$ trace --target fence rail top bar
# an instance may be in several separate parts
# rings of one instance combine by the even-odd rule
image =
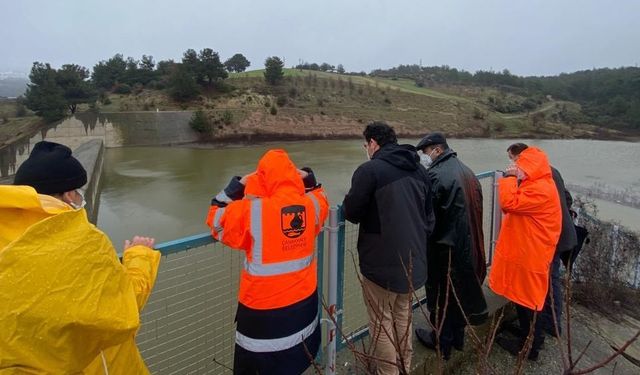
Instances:
[[[493,177],[495,173],[495,171],[488,171],[484,172],[476,174],[476,176],[478,179],[482,179],[486,178]]]
[[[163,256],[187,250],[194,248],[208,245],[217,241],[212,237],[211,232],[203,233],[181,238],[174,240],[158,244],[155,247],[156,250],[160,251]]]

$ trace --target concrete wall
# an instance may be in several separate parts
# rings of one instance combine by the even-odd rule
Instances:
[[[87,183],[83,188],[86,204],[85,208],[90,222],[96,224],[98,215],[99,201],[102,177],[102,171],[104,159],[104,145],[102,140],[94,139],[80,145],[77,149],[74,150],[73,154],[81,163],[87,172]]]

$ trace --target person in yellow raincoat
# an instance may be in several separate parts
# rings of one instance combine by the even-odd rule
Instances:
[[[66,374],[144,374],[148,372],[135,343],[135,335],[140,325],[139,313],[149,296],[154,284],[160,259],[160,252],[152,250],[154,239],[138,237],[126,242],[122,264],[107,236],[88,221],[83,205],[83,196],[76,190],[86,183],[86,172],[66,146],[44,141],[35,145],[30,157],[22,164],[15,176],[14,186],[0,186],[0,374],[41,374],[45,373]]]

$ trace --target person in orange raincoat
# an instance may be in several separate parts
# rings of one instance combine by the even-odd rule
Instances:
[[[270,150],[259,161],[256,172],[241,178],[237,175],[212,201],[206,221],[212,232],[212,236],[228,246],[245,252],[246,256],[241,276],[236,318],[237,322],[233,372],[237,374],[299,374],[309,367],[318,352],[320,336],[317,288],[317,271],[315,251],[316,239],[328,214],[328,201],[320,185],[316,183],[315,176],[309,168],[297,169],[284,150]]]
[[[540,318],[539,312],[543,309],[549,283],[549,271],[562,226],[562,215],[558,191],[553,180],[550,165],[546,154],[538,148],[530,147],[521,153],[518,159],[505,172],[505,177],[499,180],[499,200],[504,216],[489,276],[489,286],[496,293],[505,297],[516,304],[521,332],[529,332],[533,317]],[[496,342],[511,353],[518,354],[525,343],[522,337],[512,341],[505,337],[499,337]],[[529,360],[537,360],[539,350],[544,341],[544,330],[535,328],[536,333],[529,356]],[[543,319],[536,319],[536,326],[544,324]]]
[[[0,185],[0,374],[149,374],[135,343],[135,335],[140,325],[139,313],[153,289],[161,254],[151,249],[154,239],[138,237],[126,242],[122,263],[107,236],[88,221],[81,194],[77,190],[87,182],[86,171],[66,146],[44,141],[35,145],[29,157],[16,172],[14,185]]]

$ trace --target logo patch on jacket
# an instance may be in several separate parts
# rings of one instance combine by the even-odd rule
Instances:
[[[298,237],[303,234],[306,228],[306,211],[305,206],[301,205],[290,205],[292,206],[287,206],[281,209],[281,229],[284,235],[289,238],[294,238]]]

